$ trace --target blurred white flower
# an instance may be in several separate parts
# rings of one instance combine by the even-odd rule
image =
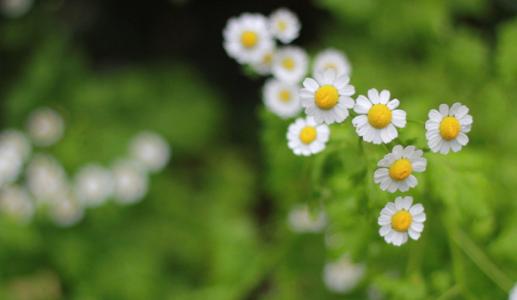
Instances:
[[[325,284],[330,291],[337,293],[346,293],[355,288],[360,281],[364,275],[364,266],[360,264],[355,264],[351,261],[347,255],[343,255],[340,259],[334,262],[328,263],[325,265],[323,273],[323,279]]]
[[[299,96],[299,87],[294,84],[285,83],[275,79],[267,79],[263,88],[263,101],[266,107],[273,113],[282,118],[288,118],[293,117],[301,111],[301,106]]]
[[[27,124],[27,130],[29,135],[33,142],[37,146],[49,146],[55,143],[60,140],[63,135],[64,131],[64,122],[61,116],[54,110],[49,108],[44,107],[36,110],[31,113],[28,119]]]
[[[262,51],[261,56],[259,60],[251,64],[251,66],[255,71],[256,72],[261,75],[267,75],[271,74],[271,70],[274,57],[276,51],[275,47],[272,43],[271,46],[270,46]]]
[[[74,191],[77,198],[85,207],[95,207],[100,205],[103,203],[112,195],[114,187],[113,178],[111,172],[107,169],[99,165],[91,164],[81,168],[75,177],[74,184]]]
[[[14,218],[23,223],[30,221],[34,213],[35,209],[34,204],[29,194],[25,189],[20,187],[16,185],[12,185],[3,188],[0,192],[0,210],[4,213]]]
[[[29,163],[26,172],[26,178],[28,189],[36,200],[40,203],[47,203],[55,201],[59,197],[63,195],[68,189],[68,184],[66,174],[62,166],[51,156],[43,154],[36,154]]]
[[[84,209],[79,201],[75,198],[71,192],[65,192],[58,196],[55,200],[50,207],[49,213],[50,217],[56,225],[63,227],[68,227],[74,225],[80,221],[84,215]]]
[[[279,8],[272,13],[269,19],[269,28],[274,37],[275,37],[283,43],[289,43],[298,37],[301,25],[296,14],[286,8]]]
[[[148,178],[145,172],[138,163],[128,160],[123,160],[116,162],[112,169],[115,187],[114,196],[115,201],[122,204],[130,204],[138,202],[144,197],[147,192],[148,186]]]
[[[510,292],[509,296],[509,300],[517,300],[517,285],[516,283]]]
[[[335,49],[327,49],[318,53],[315,58],[313,68],[313,75],[320,73],[324,73],[327,69],[331,69],[335,71],[337,76],[350,76],[351,70],[350,64],[347,58],[342,52]]]
[[[0,8],[2,12],[2,14],[8,17],[12,18],[16,18],[20,17],[24,15],[30,10],[33,5],[33,0],[0,0]]]
[[[316,216],[312,216],[307,205],[300,205],[293,208],[289,213],[288,218],[288,222],[290,227],[292,231],[301,233],[310,232],[321,232],[327,224],[326,214],[322,211],[318,214]]]
[[[8,147],[0,147],[0,188],[4,185],[15,181],[18,177],[22,168],[23,161],[20,155],[12,149]]]
[[[289,46],[278,49],[274,56],[272,68],[272,73],[278,80],[294,84],[300,82],[307,72],[308,66],[308,57],[306,52],[302,48],[294,46]]]
[[[170,148],[165,139],[156,133],[148,131],[145,131],[138,134],[132,141],[130,145],[130,152],[131,158],[142,165],[146,171],[153,172],[161,171],[167,164],[170,157]]]
[[[9,129],[0,133],[0,148],[7,148],[16,153],[19,154],[24,161],[28,158],[31,153],[32,149],[30,142],[24,133],[17,130]]]

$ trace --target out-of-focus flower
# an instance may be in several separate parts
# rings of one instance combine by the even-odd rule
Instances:
[[[16,185],[13,185],[2,188],[0,191],[0,210],[4,213],[14,218],[19,221],[24,223],[30,221],[34,213],[35,209],[34,204],[28,192],[24,189]]]
[[[282,82],[275,79],[270,79],[266,81],[263,90],[263,101],[267,108],[272,112],[282,118],[288,118],[293,117],[299,113],[301,109],[299,94],[299,86]]]
[[[35,145],[44,147],[52,145],[62,138],[64,131],[64,122],[61,116],[54,110],[50,108],[44,107],[45,108],[40,108],[31,113],[27,122],[27,130],[30,137]]]
[[[297,155],[307,156],[321,152],[325,147],[330,135],[330,128],[325,124],[317,124],[311,116],[304,119],[299,117],[296,121],[289,126],[287,136],[289,148]]]
[[[374,174],[374,179],[375,183],[380,184],[381,189],[392,193],[398,190],[405,192],[416,186],[418,182],[416,177],[411,173],[416,172],[424,172],[427,165],[427,161],[423,156],[423,151],[415,148],[414,146],[408,146],[404,148],[400,145],[396,145],[390,154],[385,155],[383,159],[378,162],[378,168]]]
[[[245,13],[237,17],[234,17],[229,19],[226,26],[223,31],[224,43],[224,48],[229,56],[237,60],[240,64],[247,63],[252,64],[258,62],[263,57],[263,53],[272,48],[273,40],[268,29],[267,20],[263,15],[257,14]]]
[[[4,131],[0,133],[0,148],[7,148],[14,152],[16,152],[24,161],[28,158],[31,153],[32,149],[30,142],[26,136],[21,132],[17,130],[10,129]]]
[[[59,195],[56,199],[51,205],[49,209],[49,215],[56,225],[63,227],[67,227],[72,226],[78,223],[82,218],[84,214],[84,209],[80,202],[74,197],[73,193],[67,191]]]
[[[33,5],[33,0],[0,0],[0,8],[2,12],[2,14],[10,18],[16,18],[20,17],[24,15],[30,10]]]
[[[378,219],[378,223],[381,227],[379,233],[385,240],[389,244],[399,246],[407,242],[408,236],[414,240],[418,240],[424,228],[424,222],[426,219],[426,215],[424,211],[424,207],[420,204],[416,204],[412,205],[413,199],[410,195],[405,197],[397,197],[394,202],[389,202],[382,210]]]
[[[515,285],[510,292],[509,296],[509,300],[517,300],[517,284],[515,284]]]
[[[351,71],[351,67],[349,62],[345,55],[341,51],[334,49],[327,49],[318,53],[315,58],[313,68],[313,76],[319,73],[324,73],[328,69],[334,70],[337,76],[350,76]]]
[[[114,184],[111,172],[107,169],[99,165],[93,164],[82,167],[75,176],[74,191],[77,198],[85,207],[95,207],[100,205],[106,201],[112,194],[114,189]]]
[[[351,97],[355,92],[355,88],[349,84],[349,78],[346,76],[336,76],[335,70],[327,70],[323,73],[317,73],[315,79],[311,78],[306,78],[303,82],[304,88],[300,91],[301,103],[304,108],[307,115],[313,117],[318,123],[322,122],[328,124],[343,122],[349,115],[349,110],[354,106],[354,102]]]
[[[51,156],[42,154],[37,154],[30,161],[26,171],[26,181],[29,190],[35,199],[40,203],[50,203],[54,201],[68,190],[68,184],[66,174],[62,166]]]
[[[130,204],[138,202],[144,197],[147,192],[148,186],[148,177],[139,165],[139,164],[129,160],[120,160],[113,166],[112,171],[115,186],[114,193],[114,200],[122,204]]]
[[[13,182],[17,179],[19,175],[23,165],[23,161],[21,156],[16,152],[12,149],[8,147],[0,147],[0,187],[6,184]]]
[[[288,223],[292,231],[301,233],[308,232],[320,232],[323,230],[327,223],[326,215],[323,211],[316,215],[317,216],[312,216],[309,209],[306,205],[300,205],[295,207],[289,212],[288,219]]]
[[[361,95],[358,97],[354,107],[354,111],[359,114],[352,121],[357,133],[364,141],[376,144],[388,143],[395,139],[398,135],[396,127],[401,128],[406,127],[406,112],[397,108],[400,103],[398,99],[390,100],[390,92],[386,90],[379,91],[371,88],[368,92],[368,97]]]
[[[302,48],[293,46],[289,46],[278,49],[274,56],[272,68],[272,73],[278,80],[294,84],[299,82],[303,78],[307,72],[308,66],[308,57],[306,53]]]
[[[138,134],[132,141],[130,145],[130,150],[131,158],[142,165],[146,171],[155,172],[162,170],[168,163],[170,156],[170,148],[165,139],[156,133],[148,131],[145,131]]]
[[[326,286],[330,291],[337,293],[346,293],[354,289],[363,277],[364,275],[364,266],[360,264],[354,264],[347,255],[343,255],[340,259],[334,262],[327,263],[324,268],[323,275],[323,279]]]
[[[425,125],[427,131],[426,136],[429,148],[434,152],[438,152],[442,154],[447,154],[451,149],[454,153],[460,151],[463,146],[467,145],[469,139],[466,133],[470,132],[473,121],[472,116],[468,114],[469,110],[466,106],[459,103],[455,103],[450,107],[446,104],[442,104],[439,106],[439,110],[432,109],[429,113],[429,118]]]
[[[301,26],[297,16],[293,12],[285,8],[281,8],[274,11],[271,15],[269,19],[269,26],[270,30],[274,37],[275,37],[283,43],[289,43],[298,37]]]
[[[251,64],[251,66],[255,71],[256,72],[261,75],[267,75],[271,74],[272,65],[276,49],[272,43],[271,46],[263,51],[262,50],[261,57],[258,61]]]

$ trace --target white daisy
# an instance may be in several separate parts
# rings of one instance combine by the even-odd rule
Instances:
[[[55,201],[57,197],[65,193],[68,189],[68,181],[63,167],[52,157],[48,155],[38,154],[32,158],[27,167],[26,178],[27,186],[33,197],[40,203],[47,203]]]
[[[509,296],[509,300],[517,300],[517,283],[512,289],[510,292]]]
[[[288,46],[280,49],[275,53],[273,61],[272,70],[273,75],[279,80],[286,82],[293,83],[297,83],[304,77],[307,72],[308,64],[308,57],[306,53],[302,48],[293,46]]]
[[[275,79],[270,79],[266,81],[263,90],[263,100],[266,107],[272,112],[282,118],[288,118],[293,117],[299,113],[301,109],[299,94],[299,88],[296,84],[291,84],[279,81]]]
[[[424,228],[424,222],[426,219],[426,215],[424,211],[424,207],[420,204],[416,204],[412,205],[413,199],[410,195],[405,197],[397,197],[394,202],[390,202],[382,209],[378,219],[378,223],[381,227],[379,231],[380,235],[384,238],[387,243],[399,246],[407,242],[408,236],[414,240],[418,240]]]
[[[27,123],[27,130],[29,135],[33,142],[37,146],[49,146],[54,144],[61,139],[64,131],[64,122],[62,118],[55,110],[48,108],[39,108],[30,114]]]
[[[439,110],[432,109],[429,113],[429,118],[426,122],[425,127],[427,131],[426,136],[429,148],[434,152],[438,152],[442,154],[446,154],[451,150],[457,152],[468,143],[469,139],[466,133],[470,132],[473,121],[472,116],[468,114],[469,110],[466,106],[459,103],[455,103],[450,107],[446,104],[442,104],[439,106]]]
[[[229,19],[223,32],[224,40],[224,47],[228,55],[236,60],[240,63],[254,63],[260,60],[264,51],[271,48],[273,41],[268,29],[268,23],[266,17],[259,14],[244,13],[238,17],[234,17]]]
[[[255,72],[256,72],[261,75],[267,75],[271,74],[271,71],[274,57],[276,50],[276,49],[272,43],[271,46],[270,46],[262,51],[259,60],[251,64],[251,66]]]
[[[304,118],[306,119],[300,118],[296,119],[294,123],[289,126],[287,136],[289,148],[297,155],[307,156],[321,152],[325,147],[330,135],[330,128],[325,124],[319,124],[311,117]]]
[[[289,43],[298,37],[301,26],[297,16],[291,11],[285,8],[281,8],[274,11],[271,15],[269,19],[269,27],[272,34],[275,37],[283,43]]]
[[[362,137],[364,141],[376,144],[385,143],[389,143],[398,136],[396,127],[401,128],[405,127],[406,123],[406,112],[397,108],[400,103],[398,99],[394,99],[390,100],[390,92],[386,90],[379,91],[371,88],[368,92],[368,97],[361,95],[357,99],[354,107],[354,111],[359,114],[352,121],[358,135]]]
[[[19,154],[24,161],[30,156],[32,149],[30,142],[26,136],[21,132],[17,130],[9,129],[0,133],[0,148],[9,148],[10,150]]]
[[[345,75],[350,76],[351,71],[351,67],[349,62],[347,58],[341,51],[334,49],[326,49],[317,54],[314,61],[313,68],[313,74],[322,73],[328,69],[332,69],[336,72],[337,76]]]
[[[10,18],[16,18],[20,17],[24,15],[32,8],[34,0],[0,0],[0,8],[2,12],[2,14]]]
[[[16,185],[12,185],[3,188],[0,192],[0,210],[4,213],[12,217],[21,222],[25,223],[29,221],[32,217],[34,213],[35,209],[34,205],[29,194],[25,189],[20,187]]]
[[[75,177],[74,191],[77,198],[85,207],[95,207],[100,205],[103,203],[112,195],[114,187],[113,178],[111,172],[107,169],[99,165],[93,164],[84,166],[80,169]]]
[[[346,76],[336,76],[335,70],[326,70],[325,72],[316,74],[315,79],[311,78],[306,78],[303,82],[303,88],[300,93],[301,103],[304,108],[306,114],[314,118],[316,122],[329,124],[343,122],[349,115],[349,109],[354,106],[354,102],[351,97],[355,92],[355,87],[349,84],[349,78]]]
[[[130,148],[130,154],[132,159],[139,163],[149,172],[156,172],[161,170],[166,166],[169,161],[171,153],[170,147],[165,139],[158,134],[150,131],[143,131],[136,135],[134,139],[131,141]]]
[[[148,186],[148,178],[145,172],[138,163],[128,160],[123,160],[116,162],[112,169],[113,176],[115,185],[114,196],[115,201],[122,204],[130,204],[138,202],[144,197],[147,192]]]
[[[4,146],[6,147],[0,147],[0,189],[4,185],[16,181],[19,176],[23,166],[23,160],[20,154],[14,150],[10,147]]]
[[[49,213],[51,218],[55,224],[61,227],[68,227],[72,226],[76,224],[83,218],[84,214],[84,209],[80,202],[75,198],[72,193],[66,192],[57,197],[56,200],[50,207]]]
[[[379,184],[381,189],[392,193],[398,190],[405,192],[416,186],[418,182],[416,177],[411,173],[416,172],[425,172],[427,161],[423,156],[423,151],[415,148],[414,146],[408,146],[404,148],[400,145],[396,145],[389,154],[385,155],[383,159],[378,162],[378,168],[374,174],[374,179],[375,183]]]
[[[321,232],[325,227],[327,223],[327,219],[325,214],[322,210],[318,215],[313,216],[306,205],[300,205],[291,209],[288,215],[288,224],[292,231],[300,233],[315,232]]]
[[[343,255],[340,259],[334,262],[326,263],[324,268],[323,275],[323,280],[327,288],[332,292],[341,294],[346,293],[350,291],[356,287],[363,277],[365,272],[365,267],[361,264],[355,264],[347,255]]]

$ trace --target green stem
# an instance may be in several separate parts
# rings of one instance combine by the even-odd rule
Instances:
[[[461,291],[461,287],[458,285],[454,285],[437,298],[437,300],[445,300],[450,299],[458,295]]]

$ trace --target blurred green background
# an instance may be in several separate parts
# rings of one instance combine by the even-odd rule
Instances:
[[[82,222],[69,228],[59,228],[38,214],[30,224],[22,224],[0,215],[0,299],[507,299],[509,290],[517,280],[517,107],[517,3],[512,0],[405,0],[223,1],[69,1],[35,1],[27,13],[16,17],[4,15],[0,20],[0,127],[23,129],[28,114],[39,106],[51,106],[63,116],[66,124],[64,140],[44,151],[56,156],[70,175],[87,162],[109,163],[122,155],[134,133],[146,129],[162,133],[174,151],[167,169],[151,177],[148,195],[137,205],[121,206],[111,203],[87,211]],[[368,158],[357,159],[357,141],[350,122],[334,127],[328,150],[312,158],[295,157],[286,145],[285,134],[289,121],[280,120],[263,109],[260,90],[264,79],[246,77],[246,72],[223,52],[221,31],[229,17],[248,11],[267,14],[283,5],[296,12],[302,23],[301,37],[294,42],[313,54],[329,46],[345,51],[353,66],[352,81],[360,95],[372,87],[389,89],[400,100],[410,119],[425,122],[428,110],[442,103],[461,102],[469,106],[475,121],[468,145],[462,152],[446,156],[428,155],[428,171],[413,196],[426,207],[428,218],[422,239],[399,248],[384,244],[375,221],[382,206],[394,196],[380,191],[370,180],[376,162],[386,149],[367,145]],[[325,264],[345,254],[365,267],[365,273],[358,286],[345,295],[329,292],[322,278]],[[287,216],[293,205],[305,203],[328,214],[328,226],[324,233],[294,233],[288,227]],[[424,129],[411,123],[401,134],[407,141],[425,147]]]

